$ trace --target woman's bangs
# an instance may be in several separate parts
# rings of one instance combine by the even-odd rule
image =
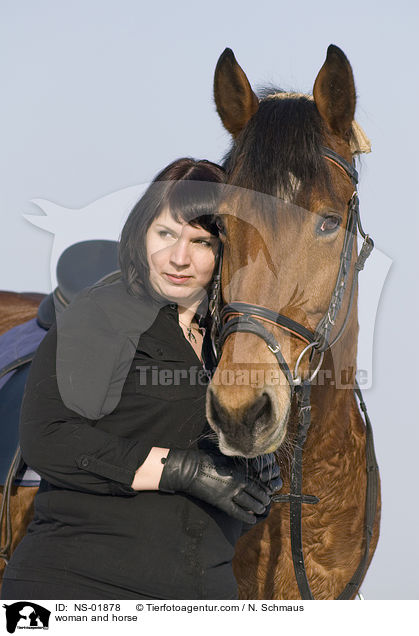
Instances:
[[[182,220],[194,226],[201,226],[212,234],[219,235],[215,221],[215,217],[219,198],[220,184],[216,183],[202,182],[187,180],[183,180],[175,183],[168,197],[167,202],[172,218],[178,222]]]

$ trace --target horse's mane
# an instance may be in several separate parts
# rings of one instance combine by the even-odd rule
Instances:
[[[290,93],[271,87],[262,89],[259,93],[260,103],[259,108],[236,139],[223,162],[227,175],[227,179],[230,184],[295,202],[296,193],[303,186],[308,193],[314,184],[318,187],[331,190],[328,168],[322,155],[321,148],[325,140],[324,125],[311,96],[294,93]]]

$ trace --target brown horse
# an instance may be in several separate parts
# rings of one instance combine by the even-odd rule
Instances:
[[[12,485],[10,499],[10,519],[11,525],[9,533],[5,506],[6,502],[3,498],[3,486],[0,486],[1,499],[0,532],[0,547],[7,552],[9,557],[23,537],[27,527],[33,516],[33,500],[38,487],[19,487]],[[0,295],[0,335],[12,328],[35,317],[40,303],[45,296],[37,293],[19,293],[2,291]],[[6,565],[5,560],[0,558],[0,582]]]
[[[223,124],[233,137],[233,146],[225,161],[228,183],[234,186],[227,192],[220,209],[224,219],[225,235],[221,285],[224,303],[242,302],[280,313],[314,334],[328,310],[337,279],[349,208],[354,192],[350,171],[356,139],[354,133],[355,89],[351,66],[340,48],[330,45],[325,62],[314,83],[313,97],[276,90],[266,91],[259,101],[230,48],[221,55],[214,75],[215,102]],[[379,496],[370,548],[365,548],[364,524],[366,491],[366,429],[354,395],[358,327],[356,278],[353,287],[354,303],[350,304],[350,284],[357,256],[356,239],[349,250],[349,282],[336,320],[330,319],[330,343],[343,327],[343,334],[331,348],[325,347],[321,382],[313,383],[311,394],[311,424],[304,448],[302,492],[319,498],[317,505],[302,504],[302,541],[306,571],[314,599],[336,599],[355,572],[365,550],[368,564],[375,550],[379,532]],[[284,482],[282,493],[290,493],[290,461],[296,430],[296,406],[283,368],[294,369],[297,359],[307,345],[300,333],[257,317],[281,348],[285,364],[280,369],[273,350],[259,334],[230,332],[223,345],[221,357],[207,395],[207,415],[224,454],[251,457],[277,449]],[[289,503],[274,503],[268,519],[243,536],[238,543],[234,565],[242,599],[300,599],[293,567],[290,539]],[[262,371],[264,382],[243,382],[244,371]],[[300,376],[309,373],[309,356],[305,354],[300,365]],[[318,363],[315,354],[311,369]]]

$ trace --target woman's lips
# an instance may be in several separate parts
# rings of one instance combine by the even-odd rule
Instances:
[[[171,282],[175,284],[183,284],[190,280],[191,276],[176,275],[172,275],[168,273],[164,273],[164,276]]]

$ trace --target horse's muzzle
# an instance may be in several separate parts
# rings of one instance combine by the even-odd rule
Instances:
[[[248,457],[252,457],[271,452],[277,449],[285,437],[288,412],[282,417],[278,417],[278,410],[275,397],[269,389],[265,389],[258,395],[254,396],[254,400],[237,408],[225,408],[216,392],[210,385],[207,395],[207,418],[211,426],[218,436],[220,449],[224,454]]]

